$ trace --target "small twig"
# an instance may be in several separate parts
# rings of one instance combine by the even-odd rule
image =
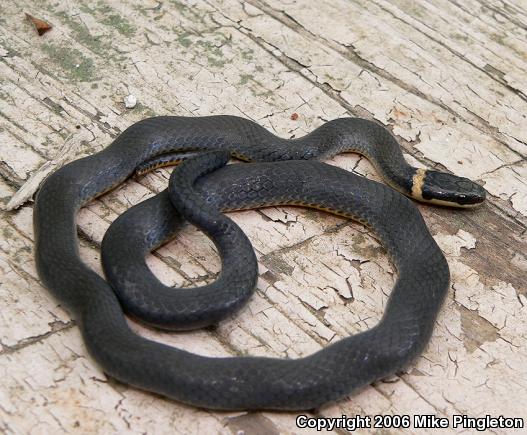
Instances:
[[[70,134],[66,139],[64,144],[59,151],[54,159],[45,163],[35,172],[31,176],[19,189],[12,197],[5,207],[6,211],[16,209],[31,199],[40,186],[40,185],[47,176],[66,163],[77,151],[81,142],[86,139],[84,131],[78,134]]]

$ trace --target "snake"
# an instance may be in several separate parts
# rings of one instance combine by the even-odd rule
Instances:
[[[358,118],[342,118],[327,122],[301,138],[281,139],[253,121],[234,116],[223,115],[204,117],[163,116],[146,119],[130,126],[102,151],[68,163],[49,176],[37,192],[34,209],[35,257],[38,274],[49,291],[75,318],[89,352],[107,375],[127,384],[202,408],[233,410],[296,410],[313,409],[346,396],[405,367],[423,351],[432,333],[434,323],[449,287],[450,275],[445,257],[429,232],[419,211],[408,197],[421,201],[464,207],[476,206],[485,200],[485,189],[470,180],[443,172],[414,168],[406,162],[396,139],[389,131],[374,122]],[[221,212],[274,205],[299,205],[328,211],[360,222],[372,230],[390,256],[397,270],[397,278],[380,321],[371,329],[346,337],[302,358],[288,359],[249,356],[211,357],[195,354],[145,338],[132,330],[126,319],[123,304],[110,284],[81,260],[75,217],[80,208],[93,199],[116,187],[136,172],[175,163],[178,153],[204,152],[182,161],[172,174],[169,189],[124,213],[162,226],[143,233],[141,249],[157,246],[176,231],[166,222],[187,219],[212,238],[222,256],[222,266],[233,267],[230,260],[252,268],[256,261],[246,238],[232,221]],[[356,152],[367,157],[390,187],[318,161],[343,152]],[[242,300],[230,299],[228,309],[215,311],[216,320],[241,306],[250,295],[218,277],[221,284],[234,290]],[[197,327],[207,322],[201,318],[205,313],[180,310]],[[112,241],[124,244],[133,236],[123,232]],[[230,156],[248,163],[225,165]],[[248,287],[255,285],[253,275],[246,279]],[[173,329],[185,329],[181,324]]]

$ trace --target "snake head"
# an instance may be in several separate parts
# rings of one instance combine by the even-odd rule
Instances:
[[[445,205],[460,207],[472,207],[480,204],[486,199],[486,192],[484,188],[478,184],[466,178],[442,172],[427,170],[417,170],[413,180],[413,192],[419,196],[425,201]]]

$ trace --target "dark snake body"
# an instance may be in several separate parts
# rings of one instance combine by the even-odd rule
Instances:
[[[196,355],[139,337],[129,328],[118,300],[108,283],[85,265],[79,257],[75,218],[76,212],[85,203],[122,182],[143,164],[164,154],[179,151],[221,149],[246,160],[268,161],[327,157],[343,151],[357,151],[369,157],[389,183],[408,195],[415,193],[416,170],[405,163],[396,140],[385,130],[368,120],[342,119],[327,123],[303,138],[292,140],[278,138],[252,122],[235,117],[184,118],[163,117],[149,119],[131,126],[107,148],[92,156],[72,162],[49,177],[40,189],[34,211],[37,269],[45,285],[72,313],[78,322],[89,351],[108,374],[124,382],[194,405],[218,409],[309,409],[342,397],[361,387],[400,369],[421,352],[430,337],[435,319],[448,287],[449,273],[446,261],[427,229],[422,217],[411,201],[383,185],[319,162],[297,161],[221,166],[225,164],[225,154],[215,153],[184,162],[175,172],[171,189],[176,191],[173,199],[184,216],[206,231],[221,248],[243,267],[254,267],[254,254],[238,258],[231,251],[238,246],[247,246],[245,237],[237,232],[233,243],[231,220],[222,218],[218,210],[242,209],[265,205],[301,204],[324,209],[359,220],[373,229],[395,263],[398,277],[381,320],[374,328],[339,341],[312,355],[295,360],[250,357],[210,358]],[[418,181],[421,193],[434,189],[434,180],[442,179],[444,184],[436,187],[443,202],[448,192],[457,190],[455,202],[467,204],[482,192],[468,180],[431,171]],[[168,222],[178,215],[169,204],[168,196],[165,192],[135,208],[150,223]],[[142,243],[151,247],[163,241],[175,229],[169,225]],[[248,294],[240,293],[243,302],[232,299],[230,309],[216,312],[216,320],[237,308],[247,299]],[[183,310],[183,314],[195,322],[193,328],[203,323],[204,312]],[[254,275],[246,281],[254,285]]]

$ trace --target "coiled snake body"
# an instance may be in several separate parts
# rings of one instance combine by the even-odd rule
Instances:
[[[310,409],[344,396],[407,365],[425,347],[449,283],[448,265],[415,206],[405,197],[383,185],[310,159],[328,157],[340,152],[355,151],[367,156],[390,185],[415,199],[465,206],[483,202],[485,190],[469,180],[443,173],[413,169],[404,160],[398,144],[389,132],[372,122],[349,118],[328,122],[301,139],[287,140],[278,138],[253,122],[228,115],[202,118],[162,117],[148,119],[131,126],[103,151],[68,164],[47,179],[37,195],[34,213],[37,269],[45,285],[76,317],[89,351],[108,374],[124,382],[197,406],[220,409]],[[123,307],[137,318],[145,314],[147,322],[174,329],[189,329],[216,322],[246,302],[256,283],[256,261],[249,243],[237,226],[218,211],[282,204],[299,204],[324,209],[361,221],[375,232],[397,267],[398,277],[381,320],[374,328],[339,341],[307,357],[294,360],[253,357],[213,358],[200,356],[140,337],[129,328],[123,313]],[[204,230],[217,244],[224,268],[214,286],[201,288],[194,295],[205,307],[195,304],[191,292],[171,291],[154,304],[141,292],[152,283],[135,281],[134,271],[125,270],[127,257],[144,268],[140,257],[173,235],[182,216]],[[121,305],[109,284],[84,264],[79,256],[75,214],[83,204],[121,183],[135,171],[175,162],[174,152],[221,150],[184,161],[174,172],[169,189],[177,211],[172,208],[167,191],[131,209],[113,224],[103,242],[104,269],[122,299]],[[224,166],[229,154],[243,160],[268,162]],[[219,298],[224,306],[213,307]],[[182,293],[182,302],[177,302],[177,293]]]

